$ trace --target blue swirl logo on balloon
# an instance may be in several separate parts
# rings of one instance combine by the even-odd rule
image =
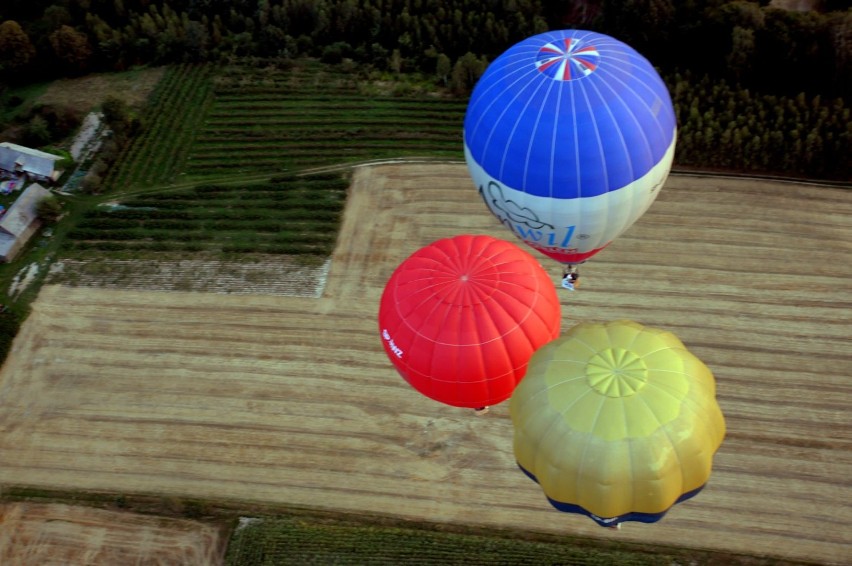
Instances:
[[[483,199],[489,207],[503,222],[510,221],[517,224],[522,224],[530,228],[538,230],[546,227],[553,230],[554,226],[541,220],[535,212],[529,208],[521,206],[511,200],[505,198],[503,194],[502,186],[494,181],[489,181],[487,189],[480,186],[479,191]],[[502,214],[497,213],[498,210]]]

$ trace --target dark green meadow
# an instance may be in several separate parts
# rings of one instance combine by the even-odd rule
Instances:
[[[806,566],[781,560],[630,543],[608,542],[567,535],[563,537],[531,533],[518,533],[459,527],[452,530],[438,529],[433,525],[407,524],[392,524],[386,519],[377,519],[373,525],[364,521],[306,513],[296,514],[262,518],[236,528],[229,542],[225,560],[228,566],[293,566],[316,565],[366,566],[378,565],[397,566],[419,565],[440,566],[767,566]]]
[[[266,519],[246,526],[232,536],[225,560],[229,566],[326,565],[330,564],[360,566],[377,564],[390,565],[495,565],[636,566],[660,566],[672,564],[672,555],[658,555],[561,543],[517,539],[503,533],[499,536],[441,532],[423,529],[385,526],[380,527],[293,518]]]
[[[355,73],[308,60],[285,68],[264,62],[220,67],[209,64],[180,64],[169,67],[152,95],[142,118],[142,132],[126,147],[103,182],[100,203],[77,215],[61,254],[71,257],[96,252],[103,257],[132,257],[156,260],[158,253],[204,253],[207,257],[231,254],[280,254],[321,257],[329,255],[334,247],[349,180],[347,173],[316,173],[326,167],[338,171],[352,163],[410,156],[462,159],[462,127],[466,101],[429,93],[413,94],[415,87],[365,80]]]
[[[212,182],[225,178],[292,173],[311,168],[407,156],[462,158],[462,124],[467,101],[429,94],[401,93],[398,85],[387,92],[351,72],[309,61],[283,69],[273,65],[237,65],[218,68],[211,65],[178,65],[170,68],[155,93],[146,112],[145,132],[134,141],[104,184],[109,192],[167,185]]]
[[[72,251],[127,252],[153,252],[222,254],[241,253],[306,255],[327,256],[332,252],[345,202],[348,183],[344,176],[332,173],[303,176],[281,176],[244,187],[201,185],[190,188],[137,194],[121,200],[120,204],[101,205],[90,209],[67,235],[67,250]]]

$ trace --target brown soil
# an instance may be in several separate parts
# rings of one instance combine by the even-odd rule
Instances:
[[[82,115],[94,110],[109,96],[116,96],[133,108],[141,108],[165,72],[165,67],[156,67],[125,73],[105,73],[88,75],[84,77],[53,81],[36,102],[43,104],[55,105],[75,109]]]
[[[0,564],[23,566],[103,564],[108,565],[139,564],[163,565],[172,564],[213,566],[224,563],[224,553],[227,542],[227,533],[220,529],[197,522],[57,504],[9,503],[0,505]]]
[[[0,485],[138,494],[292,505],[497,528],[512,528],[847,565],[852,543],[852,422],[849,418],[852,309],[852,191],[758,181],[672,176],[655,204],[635,226],[583,268],[582,289],[573,293],[561,291],[564,329],[581,320],[630,319],[674,331],[717,375],[719,400],[730,431],[714,461],[714,472],[706,489],[694,499],[677,506],[658,524],[627,523],[621,531],[599,528],[588,518],[556,512],[515,466],[507,402],[492,408],[487,417],[441,405],[416,393],[393,370],[381,347],[375,320],[381,289],[396,265],[416,249],[436,239],[463,233],[486,233],[512,240],[480,202],[463,165],[421,165],[362,167],[356,173],[324,293],[320,298],[80,288],[53,285],[43,288],[0,374]],[[541,258],[557,286],[560,266]],[[0,523],[0,538],[8,536],[8,525]]]

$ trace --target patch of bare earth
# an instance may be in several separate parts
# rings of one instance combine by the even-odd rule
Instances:
[[[143,106],[165,72],[165,67],[157,67],[130,72],[93,74],[82,77],[54,81],[38,99],[38,103],[61,106],[75,109],[84,115],[96,108],[109,96],[119,97],[130,106],[136,108]]]
[[[331,260],[309,263],[298,258],[286,256],[267,256],[246,262],[184,259],[163,261],[143,260],[60,260],[51,266],[47,279],[50,284],[60,283],[68,286],[159,291],[189,291],[239,295],[256,294],[286,296],[319,297],[323,289]]]
[[[13,566],[76,565],[123,565],[152,564],[197,565],[214,566],[223,564],[227,541],[227,532],[219,527],[193,521],[167,518],[59,504],[21,503],[7,503],[0,506],[0,564]]]

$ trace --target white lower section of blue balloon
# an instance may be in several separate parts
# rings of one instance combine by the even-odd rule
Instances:
[[[484,201],[493,214],[518,237],[534,247],[573,253],[584,253],[598,249],[608,244],[624,232],[645,213],[656,198],[669,174],[674,156],[675,142],[674,140],[660,161],[647,173],[626,186],[597,196],[580,198],[553,198],[533,196],[517,188],[510,187],[490,175],[475,161],[465,144],[465,156],[470,174]]]

